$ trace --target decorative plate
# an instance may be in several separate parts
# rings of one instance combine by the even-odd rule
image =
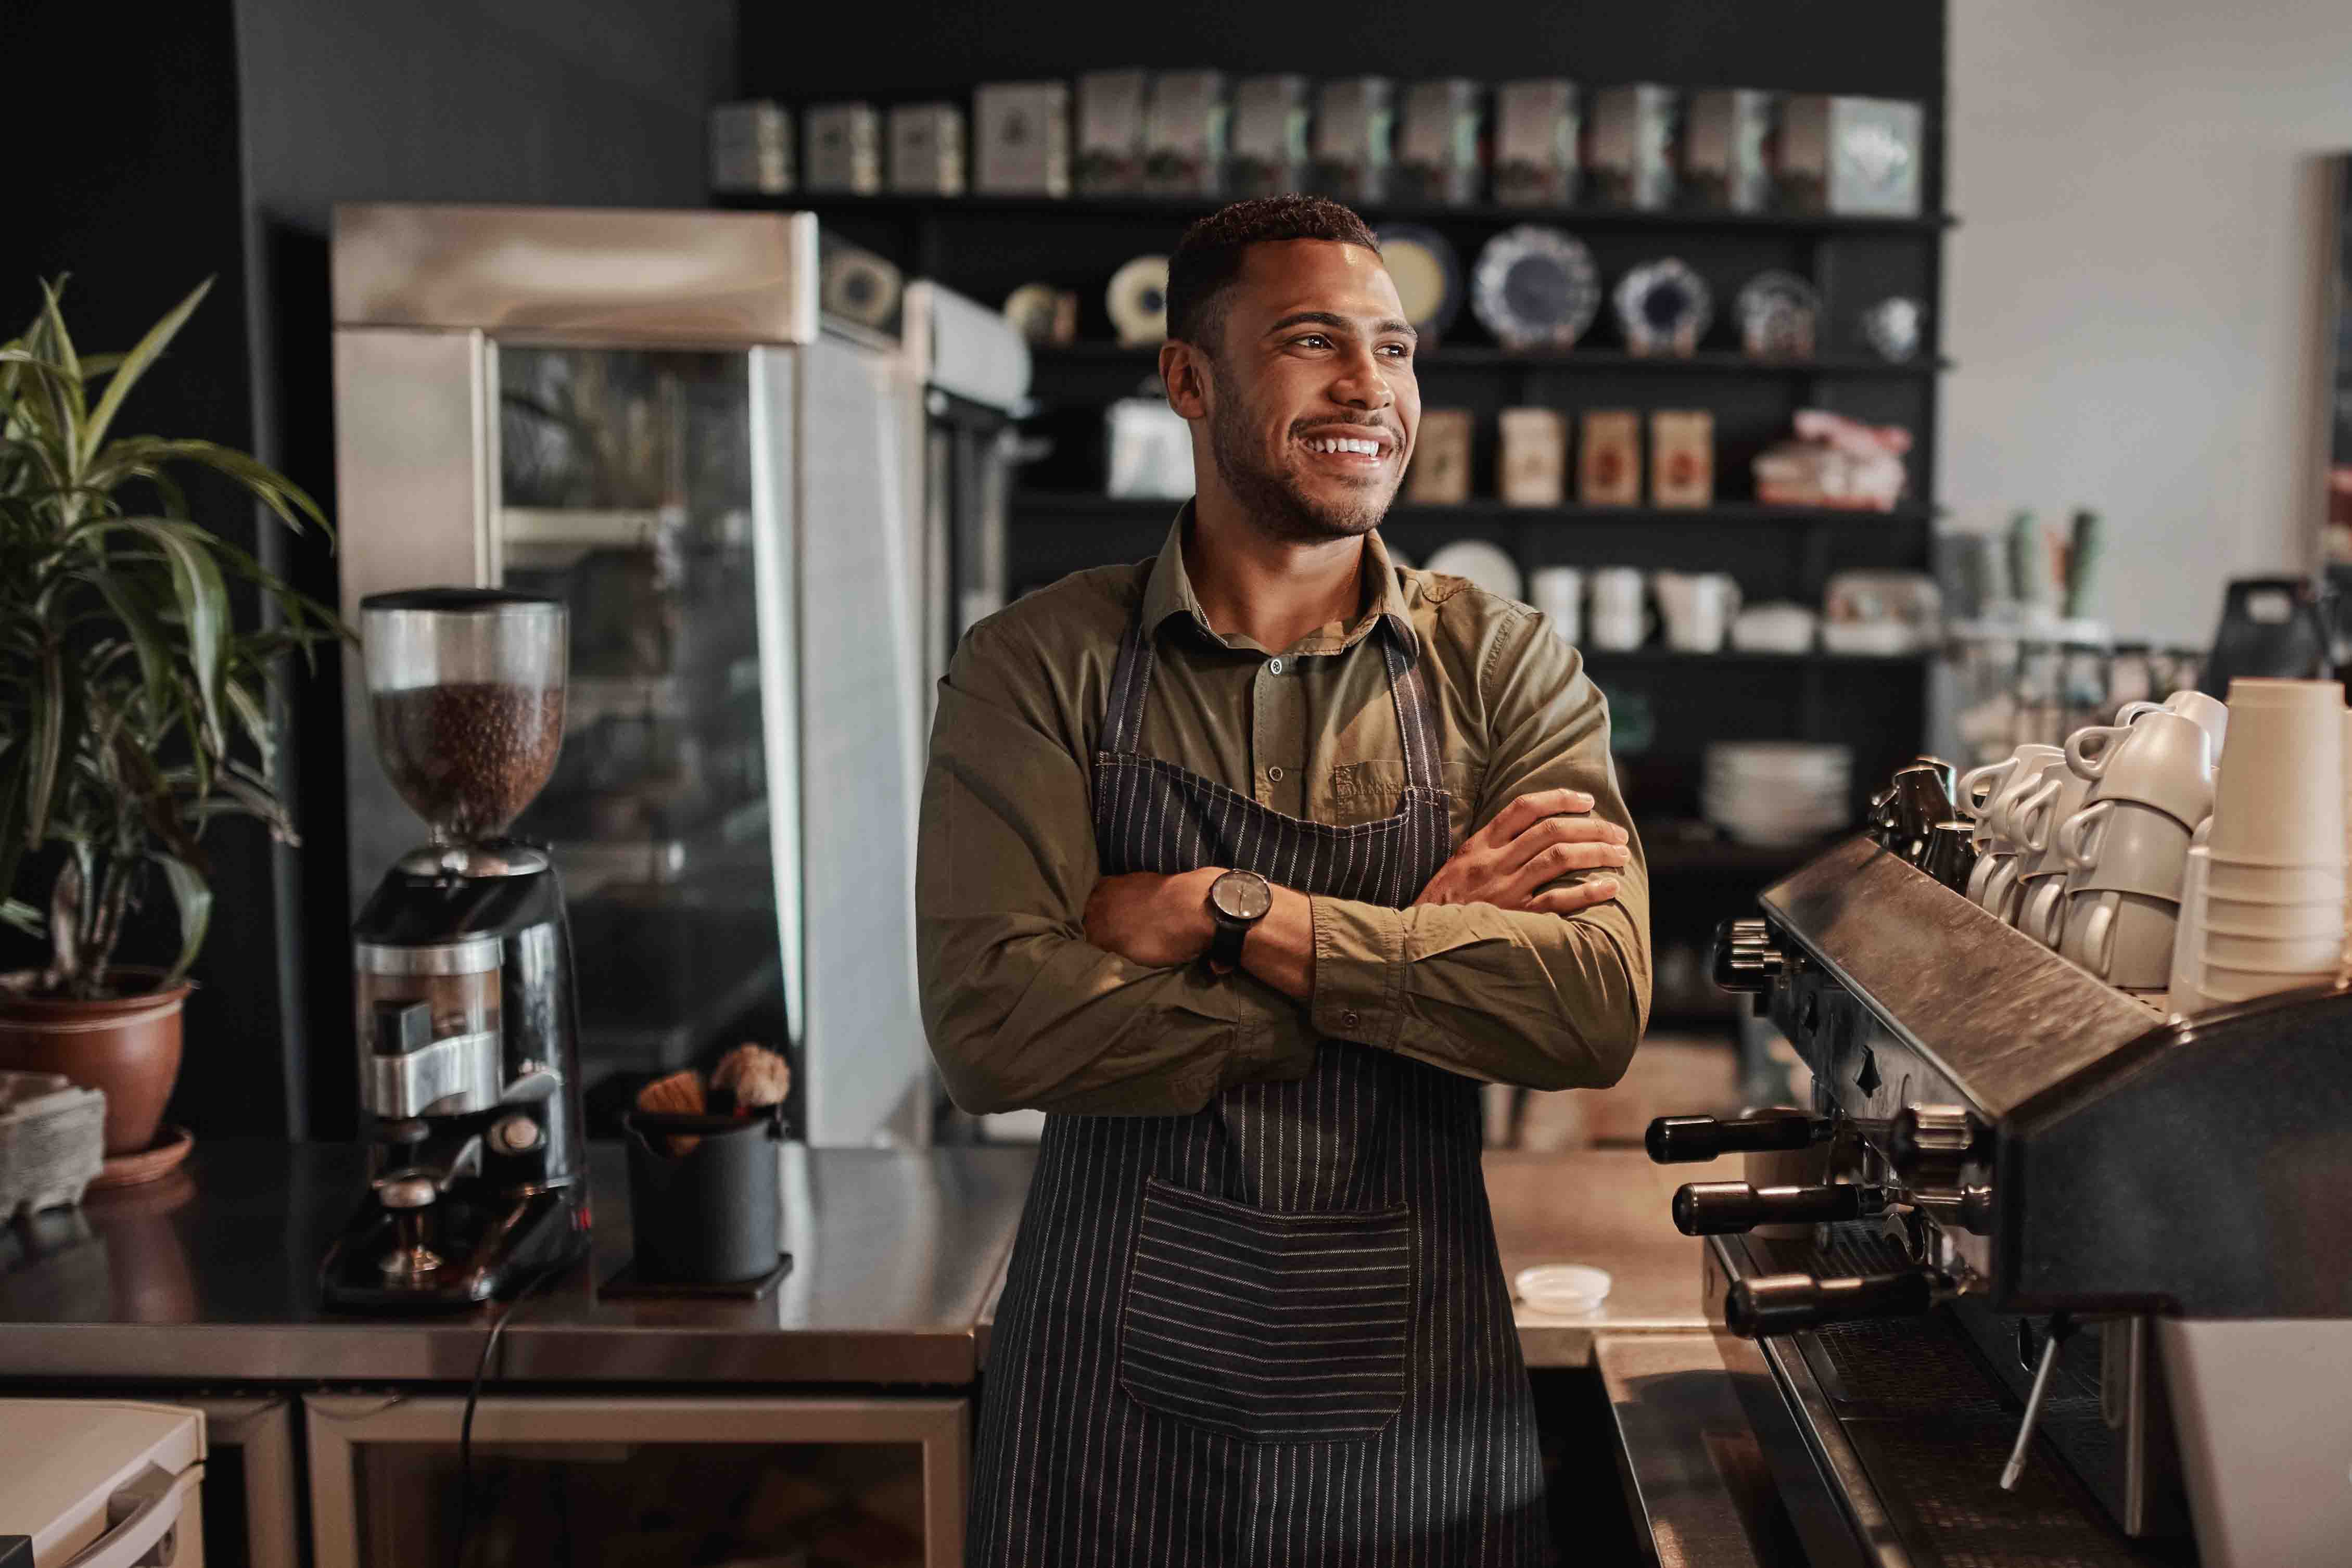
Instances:
[[[1045,344],[1068,342],[1075,326],[1075,297],[1045,283],[1034,282],[1017,287],[1006,298],[1003,314],[1028,342]]]
[[[1167,333],[1166,309],[1169,267],[1166,256],[1152,255],[1136,257],[1121,267],[1113,276],[1106,294],[1107,309],[1122,346],[1145,346],[1163,341]]]
[[[1746,353],[1753,357],[1775,359],[1809,358],[1815,354],[1821,309],[1820,296],[1806,280],[1790,272],[1773,270],[1756,274],[1740,290],[1734,307]]]
[[[1640,266],[1621,279],[1612,300],[1628,348],[1637,355],[1667,354],[1689,356],[1711,322],[1711,297],[1705,282],[1679,258],[1668,257]]]
[[[1587,330],[1599,308],[1601,292],[1599,272],[1589,248],[1565,231],[1527,224],[1501,233],[1481,251],[1473,277],[1471,301],[1473,311],[1503,345],[1515,349],[1568,349]]]
[[[902,290],[903,277],[897,266],[869,253],[846,246],[833,250],[820,260],[820,308],[825,313],[875,329],[888,329],[897,315]]]
[[[1420,333],[1433,340],[1444,337],[1459,313],[1463,290],[1458,256],[1451,243],[1437,231],[1420,225],[1389,225],[1376,230],[1382,258],[1398,292],[1407,319]]]
[[[1512,557],[1498,546],[1482,539],[1462,539],[1439,549],[1428,559],[1423,570],[1435,573],[1464,578],[1489,592],[1507,599],[1519,600],[1524,592],[1521,574]]]

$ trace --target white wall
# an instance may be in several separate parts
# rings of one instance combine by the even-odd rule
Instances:
[[[2021,506],[2054,522],[2077,504],[2101,509],[2111,526],[2110,560],[2091,608],[2125,633],[2201,643],[2210,634],[2227,577],[2309,566],[2317,557],[2324,155],[2352,149],[2352,3],[2321,0],[1952,0],[1948,202],[1962,222],[1948,250],[1945,345],[1957,361],[1943,410],[1944,496],[1960,527],[1990,527]]]

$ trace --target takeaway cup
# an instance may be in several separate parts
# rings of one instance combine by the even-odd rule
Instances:
[[[2211,841],[2217,861],[2294,865],[2343,861],[2346,830],[2342,688],[2333,682],[2232,681],[2231,741],[2216,779]]]
[[[2208,886],[2204,919],[2207,929],[2231,935],[2289,940],[2342,935],[2345,919],[2343,900],[2337,898],[2295,904],[2261,903],[2225,897]]]
[[[2211,890],[2217,896],[2255,904],[2304,904],[2343,900],[2347,886],[2347,871],[2339,858],[2296,864],[2251,862],[2215,853],[2212,858]]]
[[[2202,1010],[2201,970],[2207,901],[2207,869],[2210,864],[2210,848],[2198,843],[2189,849],[2186,861],[2168,992],[2168,1010],[2176,1015],[2190,1015]]]

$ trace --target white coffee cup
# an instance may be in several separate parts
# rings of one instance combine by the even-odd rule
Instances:
[[[1645,587],[1643,574],[1638,569],[1628,567],[1607,567],[1594,570],[1591,577],[1592,612],[1596,614],[1609,612],[1642,612],[1645,604]]]
[[[1633,612],[1595,611],[1591,619],[1587,639],[1595,649],[1615,652],[1630,651],[1641,647],[1646,637],[1646,620],[1639,612]]]
[[[2271,681],[2233,681],[2230,744],[2216,779],[2211,841],[2217,860],[2281,864],[2342,861],[2346,839],[2342,688],[2334,683]]]
[[[2058,825],[2084,807],[2092,783],[2065,768],[2054,764],[2046,768],[2031,791],[2010,801],[2005,813],[2011,836],[2024,852],[2037,857],[2026,875],[2043,875],[2065,873],[2069,868],[2056,843]]]
[[[2342,947],[2340,933],[2294,938],[2236,936],[2209,928],[2202,933],[2200,952],[2203,963],[2249,969],[2307,973],[2334,968],[2340,962]]]
[[[2098,800],[2133,800],[2163,810],[2191,828],[2211,811],[2215,782],[2212,747],[2206,731],[2191,718],[2162,709],[2143,714],[2128,725],[2084,727],[2069,737],[2065,747],[2069,769],[2095,786]]]
[[[2060,824],[2056,849],[2069,869],[2069,891],[2113,890],[2178,900],[2193,830],[2160,810],[2127,800],[2093,800]]]
[[[1973,903],[1984,908],[1986,888],[2004,862],[2013,862],[2017,852],[2013,847],[1990,849],[1980,852],[1967,886],[1966,896]]]
[[[2097,891],[2076,894],[2070,899],[2061,946],[2063,955],[2112,985],[2131,989],[2153,989],[2164,986],[2169,977],[2179,909],[2172,902],[2126,893]]]
[[[2206,929],[2230,935],[2291,939],[2335,935],[2340,941],[2345,923],[2344,905],[2340,898],[2297,904],[2255,903],[2225,897],[2208,887],[2204,917]]]
[[[1740,607],[1742,594],[1736,580],[1725,573],[1688,574],[1659,570],[1651,580],[1661,610],[1668,643],[1680,652],[1710,653],[1721,650],[1732,620]]]
[[[2018,903],[2021,894],[2021,865],[2026,858],[2021,852],[1995,857],[1997,862],[1986,883],[1979,900],[1980,906],[2005,923],[2013,925],[2018,912]]]
[[[2018,784],[2018,771],[2038,759],[2044,762],[2063,757],[2061,748],[2032,743],[2018,746],[2011,756],[1972,769],[1960,776],[1955,793],[1955,806],[1963,816],[1980,821],[1990,815],[1994,802],[2007,790]]]
[[[2229,709],[2225,703],[2200,691],[2186,689],[2171,693],[2162,704],[2146,701],[2126,703],[2118,710],[2115,719],[2116,725],[2128,725],[2146,712],[2168,711],[2192,719],[2208,734],[2212,756],[2218,760],[2223,750],[2227,735]]]
[[[2286,991],[2328,987],[2336,981],[2336,967],[2332,965],[2321,970],[2301,973],[2246,969],[2208,962],[2203,966],[2201,992],[2210,1001],[2221,1003],[2246,1002]]]
[[[1530,602],[1548,619],[1557,635],[1572,645],[1582,640],[1582,600],[1584,575],[1579,569],[1566,566],[1549,566],[1537,569],[1529,576]]]
[[[2298,904],[2343,901],[2347,891],[2347,870],[2341,859],[2295,864],[2274,864],[2246,862],[2217,853],[2213,854],[2210,886],[2216,896],[2256,904]]]
[[[2043,875],[2024,882],[2015,927],[2050,948],[2058,948],[2063,939],[2068,906],[2068,878],[2063,875]]]
[[[2012,808],[2032,796],[2053,769],[2063,770],[2063,754],[2056,748],[2035,745],[2030,754],[2020,758],[2015,768],[1979,819],[1992,833],[2025,851]]]
[[[2201,985],[2202,949],[2207,911],[2207,871],[2210,864],[2210,847],[2193,843],[2186,858],[2180,903],[2168,992],[2168,1008],[2171,1013],[2187,1017],[2203,1009]]]

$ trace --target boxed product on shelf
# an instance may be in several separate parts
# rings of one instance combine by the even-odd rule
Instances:
[[[1150,89],[1147,74],[1138,69],[1085,73],[1076,81],[1076,187],[1085,194],[1130,194],[1143,191],[1147,101]]]
[[[1304,182],[1307,154],[1307,130],[1310,118],[1308,81],[1304,76],[1286,74],[1245,78],[1234,85],[1230,125],[1228,182],[1232,193],[1242,196],[1268,195],[1297,190]]]
[[[1783,99],[1780,110],[1774,172],[1778,204],[1793,211],[1843,215],[1916,216],[1921,204],[1923,110],[1916,101],[1799,93]]]
[[[888,183],[890,191],[903,194],[961,195],[965,190],[965,141],[963,110],[950,102],[894,106],[888,115]]]
[[[1507,506],[1556,508],[1564,502],[1567,441],[1567,417],[1557,410],[1542,407],[1505,408],[1499,414],[1500,455],[1498,465],[1500,497]]]
[[[1226,81],[1223,73],[1213,69],[1160,73],[1151,87],[1146,118],[1144,181],[1147,189],[1156,193],[1213,196],[1223,190],[1228,124]]]
[[[1676,89],[1656,84],[1636,83],[1601,89],[1592,95],[1585,172],[1585,197],[1600,204],[1649,211],[1671,207],[1675,196],[1680,97]]]
[[[1584,505],[1626,507],[1639,505],[1642,490],[1642,475],[1639,414],[1626,410],[1587,410],[1582,416],[1578,478],[1580,501]]]
[[[1652,503],[1658,507],[1694,508],[1710,506],[1714,498],[1714,415],[1706,410],[1661,410],[1651,413],[1650,463]]]
[[[1071,174],[1070,93],[1066,82],[1044,82],[982,84],[974,93],[974,185],[983,194],[1067,196]]]
[[[1160,398],[1136,397],[1119,400],[1108,406],[1105,414],[1108,450],[1107,492],[1111,497],[1180,500],[1193,495],[1194,478],[1190,425]]]
[[[860,101],[812,106],[804,113],[803,188],[812,192],[864,194],[877,193],[881,188],[880,117],[874,106]]]
[[[714,105],[708,117],[710,187],[715,193],[783,194],[793,189],[793,121],[789,111],[771,100],[750,100]]]
[[[1460,505],[1470,498],[1471,451],[1475,418],[1470,411],[1455,409],[1423,409],[1415,436],[1413,451],[1405,481],[1405,500],[1413,505]]]
[[[1689,95],[1683,141],[1683,197],[1690,205],[1704,210],[1753,213],[1765,211],[1770,204],[1772,175],[1767,159],[1773,116],[1773,94],[1758,89],[1700,89]]]
[[[1347,202],[1378,202],[1386,198],[1391,170],[1394,93],[1392,81],[1385,77],[1366,76],[1326,80],[1318,89],[1312,137],[1314,188]]]
[[[1575,84],[1558,78],[1506,82],[1496,89],[1493,185],[1495,201],[1505,205],[1563,205],[1576,201],[1579,192],[1580,99]]]
[[[1483,88],[1468,78],[1450,78],[1416,82],[1408,89],[1396,149],[1395,194],[1402,200],[1434,204],[1465,205],[1478,199]]]

